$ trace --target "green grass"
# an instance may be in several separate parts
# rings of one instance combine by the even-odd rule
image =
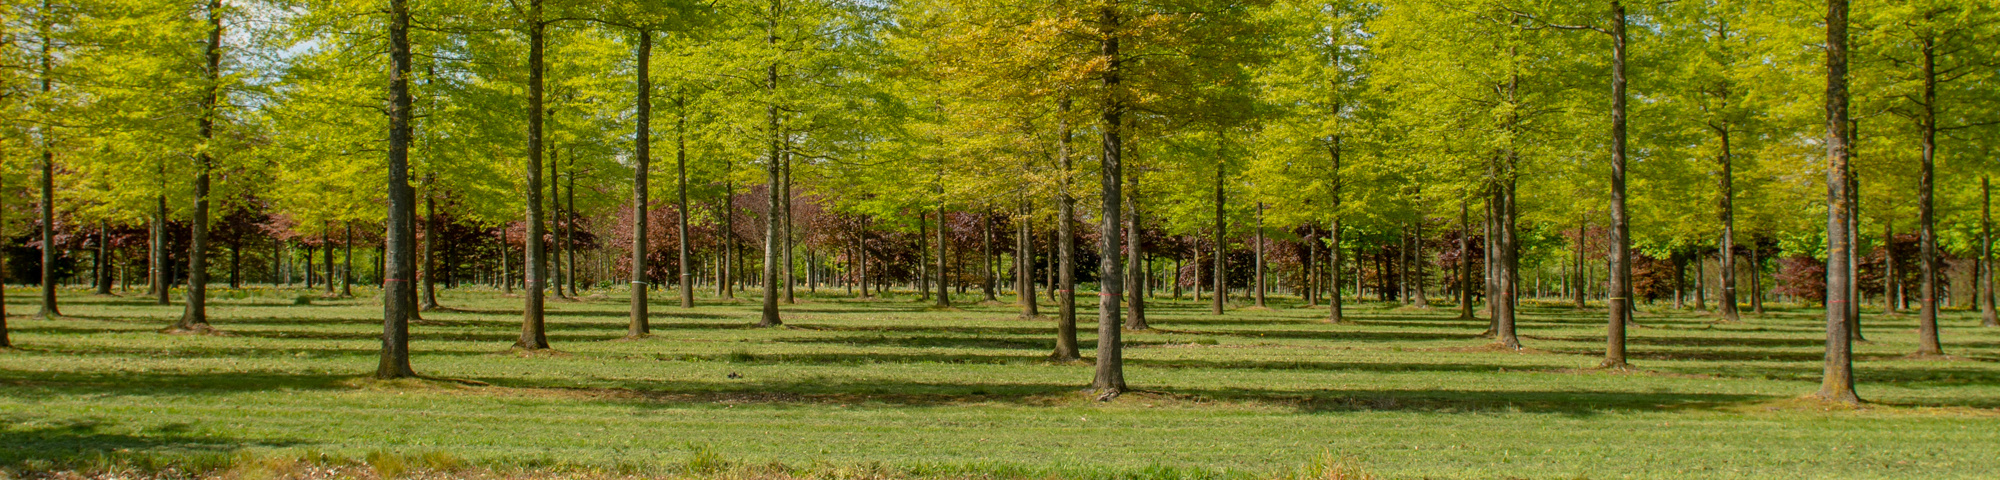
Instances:
[[[1204,303],[1156,301],[1148,305],[1154,330],[1127,333],[1127,378],[1138,391],[1104,404],[1084,392],[1092,366],[1047,363],[1053,321],[1018,319],[1009,305],[971,305],[938,312],[908,298],[865,300],[806,295],[786,311],[787,328],[754,329],[755,302],[703,298],[700,307],[682,311],[667,293],[655,294],[654,337],[626,341],[622,292],[550,305],[549,336],[558,354],[523,356],[508,350],[519,329],[519,300],[488,291],[446,291],[441,302],[456,310],[428,313],[414,331],[415,368],[425,375],[486,383],[366,381],[376,364],[381,306],[371,298],[294,302],[305,291],[264,288],[218,295],[209,315],[224,337],[160,334],[181,307],[153,305],[141,294],[107,298],[66,291],[63,320],[37,320],[30,296],[16,287],[8,305],[17,348],[0,356],[0,467],[17,474],[49,470],[245,469],[266,458],[370,464],[378,472],[463,469],[699,475],[749,466],[816,477],[1187,478],[1332,477],[1325,458],[1387,478],[1997,478],[2000,468],[2000,330],[1978,328],[1976,315],[1951,311],[1943,323],[1948,359],[1914,360],[1914,317],[1864,314],[1870,343],[1858,344],[1860,393],[1875,404],[1862,410],[1825,409],[1797,398],[1817,389],[1823,336],[1817,310],[1779,310],[1735,324],[1714,324],[1711,316],[1663,309],[1642,313],[1630,347],[1637,374],[1593,371],[1602,347],[1602,310],[1528,307],[1520,327],[1528,353],[1493,351],[1477,336],[1485,322],[1452,320],[1451,310],[1394,309],[1373,303],[1352,306],[1355,326],[1320,323],[1321,311],[1287,303],[1211,316]],[[1085,326],[1083,342],[1088,357],[1095,327]]]

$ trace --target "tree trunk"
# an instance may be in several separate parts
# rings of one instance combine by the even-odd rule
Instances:
[[[167,215],[166,200],[164,196],[157,196],[156,201],[156,210],[149,233],[149,273],[152,292],[156,297],[154,302],[158,305],[168,305],[170,301],[170,279],[167,275],[168,260],[165,240]]]
[[[1266,289],[1266,280],[1264,251],[1265,241],[1263,216],[1264,206],[1260,201],[1256,206],[1257,212],[1255,237],[1256,245],[1254,251],[1255,264],[1254,269],[1254,297],[1255,305],[1259,308],[1267,308],[1265,299]]]
[[[937,297],[935,306],[939,308],[946,308],[951,307],[949,285],[949,274],[947,266],[948,253],[947,248],[947,226],[946,213],[941,200],[935,209],[937,218],[936,241],[936,289]],[[938,194],[942,195],[942,185],[940,185]]]
[[[575,199],[576,155],[572,147],[569,157],[566,194],[564,202],[567,206],[562,210],[563,228],[562,251],[564,255],[566,267],[564,279],[571,297],[579,297],[577,286],[577,266],[576,257],[577,253],[574,238],[577,222]]]
[[[766,184],[765,235],[762,278],[763,294],[760,321],[756,324],[761,327],[774,327],[782,325],[778,310],[777,268],[779,259],[780,235],[781,222],[778,216],[780,209],[780,185],[782,165],[780,155],[782,136],[778,106],[775,102],[767,105],[766,110],[768,134],[768,155],[766,159]],[[778,45],[777,20],[782,13],[780,0],[771,0],[766,34],[768,45]],[[777,63],[773,62],[766,69],[766,87],[769,94],[776,95],[778,88]]]
[[[1626,327],[1631,321],[1630,246],[1626,191],[1626,105],[1627,99],[1625,70],[1626,16],[1622,3],[1615,0],[1611,3],[1612,31],[1614,52],[1612,79],[1613,90],[1612,111],[1611,211],[1612,261],[1610,277],[1609,317],[1606,354],[1601,366],[1608,369],[1629,369],[1626,357]]]
[[[1081,359],[1077,335],[1074,286],[1074,238],[1073,231],[1075,199],[1071,191],[1071,177],[1073,170],[1070,148],[1071,132],[1067,117],[1072,102],[1065,96],[1058,105],[1058,194],[1057,243],[1059,259],[1057,272],[1058,282],[1052,290],[1058,303],[1057,342],[1050,359],[1059,363]]]
[[[982,272],[982,289],[984,302],[997,302],[996,292],[998,271],[993,250],[993,244],[992,219],[994,214],[990,209],[981,216],[982,250],[981,254]]]
[[[1729,127],[1725,124],[1716,127],[1720,141],[1721,152],[1717,159],[1720,166],[1719,183],[1719,219],[1722,229],[1718,254],[1721,286],[1719,299],[1721,320],[1728,323],[1738,322],[1740,318],[1737,301],[1737,292],[1733,208],[1733,161],[1731,149]],[[1724,93],[1724,100],[1728,99]]]
[[[1430,309],[1427,297],[1426,280],[1424,269],[1425,260],[1422,254],[1422,232],[1423,220],[1420,216],[1412,226],[1411,244],[1410,253],[1412,278],[1410,282],[1414,288],[1414,305],[1419,308]]]
[[[1827,86],[1826,95],[1828,161],[1827,176],[1828,196],[1826,309],[1827,335],[1822,386],[1815,396],[1822,400],[1856,405],[1861,401],[1855,391],[1851,355],[1852,340],[1847,329],[1849,324],[1844,306],[1851,303],[1849,252],[1852,248],[1848,218],[1854,207],[1848,194],[1849,161],[1847,68],[1848,16],[1848,0],[1828,0],[1828,13],[1826,17]]]
[[[1127,177],[1127,218],[1125,223],[1126,237],[1126,249],[1129,274],[1130,294],[1129,299],[1130,313],[1124,323],[1124,328],[1132,330],[1149,330],[1145,315],[1145,296],[1148,291],[1148,278],[1149,269],[1145,267],[1140,205],[1138,169],[1136,167]]]
[[[408,78],[411,71],[411,54],[408,36],[409,18],[407,0],[390,0],[390,30],[391,54],[389,122],[388,185],[389,200],[385,246],[383,347],[375,377],[379,379],[416,377],[410,365],[408,320],[415,306],[405,301],[412,296],[398,293],[410,290],[414,266],[414,240],[409,234],[414,228],[409,213],[414,210],[414,192],[408,183],[408,153],[412,136],[410,121],[412,104]]]
[[[1223,315],[1228,292],[1226,278],[1226,230],[1225,211],[1226,199],[1224,190],[1225,164],[1217,161],[1214,182],[1214,197],[1215,209],[1213,239],[1213,293],[1211,311],[1212,315]]]
[[[790,136],[787,134],[783,154],[781,199],[782,215],[781,221],[783,229],[783,278],[784,286],[783,301],[787,304],[796,304],[795,293],[796,279],[794,274],[797,270],[795,262],[795,240],[792,213],[792,171],[791,166],[792,152]]]
[[[61,315],[58,309],[55,269],[53,194],[54,158],[53,141],[44,129],[41,142],[39,221],[41,262],[40,267],[41,304],[39,316],[45,319],[52,319]],[[41,23],[41,91],[44,98],[52,94],[51,76],[53,35],[53,17],[48,5],[45,1],[38,16]],[[201,135],[205,138],[211,137],[213,108],[216,103],[216,85],[211,85],[208,100],[200,120]],[[219,66],[219,32],[212,32],[208,52],[211,84],[219,77],[212,72]],[[204,150],[197,159],[198,177],[197,183],[205,185],[207,154]],[[211,3],[209,14],[212,25],[219,30],[219,19],[215,4]],[[197,192],[197,202],[203,201],[202,192]],[[201,325],[206,325],[205,318],[197,317]],[[193,325],[186,318],[181,323]]]
[[[1020,208],[1021,212],[1017,228],[1017,247],[1015,253],[1017,264],[1017,300],[1022,306],[1021,316],[1025,318],[1039,317],[1039,306],[1035,290],[1036,256],[1031,225],[1031,214],[1028,202],[1023,200]]]
[[[1328,200],[1331,217],[1328,221],[1328,248],[1327,255],[1328,269],[1327,273],[1329,294],[1327,299],[1328,309],[1327,323],[1342,324],[1347,322],[1344,317],[1343,306],[1341,267],[1342,262],[1341,195],[1344,185],[1344,178],[1341,174],[1341,136],[1336,132],[1328,141],[1330,182],[1331,186]],[[1337,106],[1332,110],[1337,114],[1341,109]]]
[[[1100,268],[1099,329],[1095,377],[1091,386],[1100,393],[1100,400],[1115,397],[1128,388],[1123,373],[1120,304],[1123,291],[1123,275],[1118,232],[1122,223],[1121,190],[1123,103],[1119,95],[1121,67],[1117,28],[1121,19],[1115,8],[1107,6],[1101,11],[1101,23],[1109,33],[1102,41],[1102,54],[1110,62],[1103,78],[1104,91],[1114,92],[1106,98],[1100,125],[1103,151],[1100,156],[1101,214]]]
[[[1919,260],[1922,276],[1921,307],[1918,332],[1919,347],[1916,355],[1942,355],[1937,322],[1939,285],[1937,267],[1939,261],[1936,242],[1934,206],[1934,160],[1936,149],[1936,96],[1935,45],[1933,39],[1927,36],[1920,40],[1922,63],[1922,115],[1920,122],[1922,147],[1918,197],[1920,224],[1920,253]]]
[[[722,257],[718,267],[717,294],[726,299],[734,299],[734,284],[740,258],[740,254],[737,250],[737,244],[733,224],[735,214],[733,202],[733,182],[725,180],[721,215],[723,222],[723,229],[719,233],[722,237]]]
[[[192,216],[192,231],[189,253],[189,285],[184,316],[171,329],[185,331],[210,331],[205,309],[207,274],[207,258],[210,175],[213,159],[209,151],[204,149],[196,154],[195,206]],[[211,0],[206,10],[210,28],[206,56],[207,93],[202,103],[202,114],[199,121],[199,134],[205,142],[213,141],[215,117],[221,94],[221,77],[220,70],[222,39],[221,0]],[[52,285],[45,272],[45,315],[56,315]],[[44,223],[44,261],[54,261],[47,248],[50,237],[49,223]],[[49,220],[50,205],[44,202],[43,209],[45,220]],[[49,186],[45,175],[44,194],[48,193]]]
[[[352,297],[353,259],[353,227],[351,222],[344,222],[345,232],[345,238],[343,243],[344,257],[342,264],[343,271],[341,276],[342,280],[342,286],[341,295],[344,297]]]
[[[1470,256],[1469,198],[1461,197],[1459,213],[1459,225],[1458,246],[1459,269],[1457,283],[1458,309],[1458,320],[1476,320],[1472,307],[1473,298],[1471,278],[1473,271]]]
[[[650,60],[652,48],[652,31],[643,28],[637,30],[638,40],[636,59],[635,130],[633,188],[633,239],[631,249],[630,295],[628,337],[642,337],[650,334],[648,310],[649,279],[647,271],[649,204],[648,192],[651,155],[651,97]],[[685,231],[682,229],[680,260],[680,286],[683,292],[683,308],[687,305]],[[685,224],[685,204],[677,211]]]
[[[329,237],[330,221],[323,221],[321,240],[322,245],[324,269],[325,273],[323,277],[324,283],[324,293],[330,295],[334,293],[334,287],[335,267],[333,259],[333,254],[334,250]]]
[[[435,251],[437,247],[436,237],[439,231],[434,198],[435,180],[428,177],[425,182],[424,201],[425,213],[423,222],[422,256],[422,270],[419,274],[421,288],[420,311],[431,311],[441,308],[436,299],[436,268]]]
[[[678,91],[675,98],[676,116],[675,134],[676,138],[677,198],[677,216],[680,302],[683,309],[693,308],[693,281],[690,264],[690,248],[689,218],[691,212],[689,208],[688,193],[685,128],[687,114],[684,96]],[[649,89],[650,87],[649,72],[645,77]],[[650,32],[646,35],[650,40]]]
[[[1980,306],[1982,317],[1982,327],[2000,327],[2000,318],[1996,318],[1993,278],[1991,220],[1991,197],[1989,176],[1981,175],[1980,245],[1977,277],[1979,285],[1977,302]]]
[[[545,154],[543,132],[545,108],[543,85],[546,65],[544,60],[546,24],[542,21],[542,0],[530,0],[529,24],[530,56],[529,60],[528,157],[526,188],[527,210],[525,244],[525,298],[523,328],[514,348],[529,350],[549,349],[544,322],[544,290],[547,286],[548,264],[545,252],[541,165]]]

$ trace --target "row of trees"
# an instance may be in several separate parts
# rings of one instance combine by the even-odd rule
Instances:
[[[1946,257],[1977,262],[1973,283],[1990,290],[1987,180],[1995,143],[1995,7],[1975,0],[1940,0],[1819,6],[1755,0],[1558,4],[1504,0],[1353,1],[1205,0],[1067,2],[763,0],[688,2],[149,2],[129,0],[7,0],[0,77],[0,157],[14,222],[39,230],[44,315],[57,315],[55,235],[65,226],[149,226],[149,265],[164,296],[168,260],[186,262],[187,314],[174,328],[203,330],[212,223],[234,212],[256,212],[275,237],[379,237],[378,268],[386,312],[383,376],[409,375],[406,321],[434,302],[434,270],[472,263],[526,288],[520,349],[544,349],[543,294],[558,271],[576,278],[576,251],[617,252],[627,286],[671,285],[685,307],[699,278],[734,296],[728,285],[755,278],[763,291],[760,325],[778,326],[795,287],[824,277],[906,278],[945,305],[952,249],[978,238],[983,285],[1010,276],[1019,297],[1057,291],[1057,358],[1077,359],[1075,292],[1080,281],[1097,281],[1099,345],[1095,386],[1112,396],[1125,388],[1117,345],[1121,328],[1143,328],[1144,295],[1164,282],[1226,292],[1232,275],[1261,296],[1275,244],[1295,251],[1295,290],[1310,298],[1362,276],[1436,279],[1467,317],[1482,296],[1495,340],[1514,349],[1516,299],[1552,272],[1580,301],[1598,277],[1608,306],[1606,368],[1625,368],[1623,329],[1648,273],[1716,261],[1719,318],[1737,322],[1740,300],[1761,301],[1769,259],[1824,259],[1826,302],[1844,323],[1856,318],[1863,245],[1884,246],[1880,278],[1917,279],[1884,283],[1885,296],[1914,289],[1924,354],[1942,353],[1936,318]],[[1813,291],[1806,262],[1786,260],[1780,287],[1798,297]],[[647,335],[649,288],[631,288],[631,335]],[[167,254],[171,227],[189,230],[181,255]],[[1329,321],[1344,322],[1338,294],[1325,296]],[[1914,252],[1894,247],[1914,233]]]

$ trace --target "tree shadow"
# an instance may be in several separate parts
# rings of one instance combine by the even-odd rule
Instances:
[[[120,433],[119,425],[96,419],[66,419],[51,421],[13,415],[0,418],[0,450],[0,465],[18,471],[43,471],[101,466],[107,462],[134,461],[146,462],[156,458],[149,454],[169,453],[171,459],[190,460],[206,457],[211,461],[224,460],[235,451],[245,447],[285,447],[301,444],[291,440],[264,440],[249,442],[199,434],[191,424],[173,423],[139,430],[135,433]]]

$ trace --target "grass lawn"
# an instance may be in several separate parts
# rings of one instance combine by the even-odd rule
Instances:
[[[1291,476],[1317,457],[1386,478],[2000,478],[2000,329],[1978,328],[1976,313],[1950,311],[1942,322],[1948,359],[1915,359],[1915,316],[1884,317],[1866,308],[1856,373],[1870,408],[1832,411],[1797,399],[1817,389],[1823,340],[1818,310],[1778,310],[1734,324],[1715,324],[1711,315],[1647,307],[1629,341],[1635,373],[1593,371],[1602,349],[1603,311],[1552,306],[1527,307],[1521,326],[1526,352],[1495,351],[1480,337],[1485,321],[1453,321],[1453,312],[1350,303],[1354,325],[1328,325],[1293,301],[1210,316],[1205,303],[1156,301],[1148,305],[1153,330],[1127,333],[1127,378],[1138,391],[1102,404],[1083,391],[1093,367],[1043,361],[1052,344],[1052,319],[1019,319],[1011,305],[969,305],[939,312],[908,297],[859,300],[822,291],[786,308],[786,328],[754,329],[756,302],[702,298],[698,308],[682,311],[668,291],[654,295],[654,337],[626,341],[623,293],[550,303],[549,337],[557,353],[526,356],[508,351],[519,330],[520,299],[485,290],[444,292],[446,311],[430,312],[413,329],[414,368],[424,375],[483,383],[369,381],[379,346],[381,304],[371,297],[293,303],[305,290],[218,288],[209,315],[222,336],[161,335],[181,307],[153,305],[141,292],[113,298],[66,290],[63,319],[39,320],[31,293],[14,287],[7,306],[17,348],[0,356],[0,478],[59,470],[238,471],[277,459],[356,466],[372,475],[410,471],[549,472],[696,476],[749,469],[808,477],[1265,478]],[[1094,312],[1084,311],[1084,354],[1094,345]]]

